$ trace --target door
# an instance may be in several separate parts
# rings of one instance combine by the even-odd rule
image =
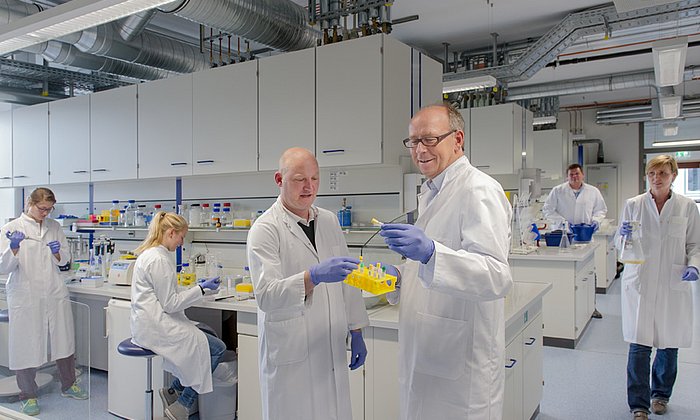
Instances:
[[[90,95],[76,97],[57,101],[49,103],[49,136],[50,184],[90,182]]]

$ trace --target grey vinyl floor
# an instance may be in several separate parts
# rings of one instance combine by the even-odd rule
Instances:
[[[612,285],[606,295],[597,295],[597,307],[603,315],[604,319],[592,319],[577,348],[572,350],[550,347],[544,347],[544,393],[538,420],[570,420],[585,419],[608,420],[631,419],[626,402],[626,357],[628,345],[622,340],[620,312],[620,282],[618,278]],[[695,300],[694,327],[694,340],[692,348],[680,350],[678,376],[667,414],[660,416],[651,415],[651,419],[676,420],[699,420],[700,415],[700,287],[694,283],[693,288]],[[42,390],[39,400],[42,412],[39,417],[47,420],[118,419],[107,412],[107,373],[100,371],[92,371],[89,377],[91,396],[89,401],[74,401],[61,397],[58,384],[53,384]],[[19,410],[19,402],[0,398],[0,405]],[[89,380],[83,373],[81,381]]]

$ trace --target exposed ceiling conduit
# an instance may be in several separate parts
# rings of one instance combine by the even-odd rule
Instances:
[[[554,61],[559,54],[574,43],[578,38],[599,33],[604,33],[607,29],[613,31],[621,30],[633,26],[642,26],[682,20],[700,14],[700,4],[695,0],[685,0],[677,3],[655,6],[624,13],[618,13],[613,5],[607,7],[570,14],[565,19],[539,39],[520,57],[512,64],[475,70],[443,74],[443,81],[461,80],[479,76],[490,75],[505,83],[529,79],[550,62]]]
[[[574,80],[562,82],[532,85],[513,88],[508,90],[507,101],[513,101],[552,96],[559,96],[618,90],[623,89],[646,87],[655,87],[655,78],[653,70],[648,72],[619,74],[609,76]],[[684,77],[686,81],[700,77],[700,67],[690,67],[685,70]]]
[[[183,18],[264,44],[279,50],[288,51],[303,49],[315,46],[320,34],[306,24],[307,13],[303,7],[287,0],[180,0],[161,6],[159,10],[166,13],[172,13]]]
[[[605,109],[597,111],[596,116],[596,123],[601,124],[624,124],[648,121],[654,119],[652,104],[639,106]],[[696,99],[692,100],[683,100],[682,105],[681,118],[688,117],[697,117],[700,113],[700,100]]]
[[[116,24],[120,37],[126,42],[131,42],[141,34],[147,25],[157,13],[157,9],[150,9],[126,17],[120,20]]]

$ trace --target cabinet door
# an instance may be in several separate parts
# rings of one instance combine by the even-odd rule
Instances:
[[[464,141],[464,153],[471,162],[471,132],[470,128],[471,122],[471,109],[458,109],[463,118],[465,124]]]
[[[258,136],[258,108],[257,71],[258,61],[256,60],[199,72],[193,74],[193,139],[193,174],[216,174],[236,172],[251,172],[257,170]],[[277,91],[279,97],[290,97],[288,90],[282,89]],[[276,137],[272,140],[283,145],[279,140],[285,137]],[[281,83],[288,81],[281,76]]]
[[[522,165],[522,110],[519,106],[512,104],[505,104],[494,106],[471,108],[471,149],[470,162],[479,169],[489,174],[516,174]]]
[[[138,86],[138,150],[139,178],[170,177],[192,175],[192,117],[192,102],[193,96],[192,85],[193,75],[189,74],[172,78],[145,83]]]
[[[133,85],[90,95],[90,151],[91,181],[123,180],[137,179],[137,86]]]
[[[364,374],[365,368],[364,366],[354,370],[349,371],[349,379],[350,393],[352,416],[352,420],[360,420],[364,419]],[[348,352],[347,357],[348,361],[350,361],[352,356],[351,352]]]
[[[262,418],[258,359],[258,338],[253,336],[243,335],[238,334],[238,374],[239,378],[238,387],[238,419],[257,420]]]
[[[589,290],[587,278],[583,276],[576,277],[575,292],[575,327],[574,338],[578,338],[586,324],[591,314],[588,310],[589,304],[588,300]]]
[[[44,103],[14,110],[13,115],[13,175],[15,187],[22,186],[48,184],[49,178],[49,167],[48,110],[48,103]]]
[[[527,419],[531,418],[541,401],[543,393],[543,338],[542,315],[538,314],[524,330],[522,334],[523,350],[523,414],[522,418]]]
[[[90,181],[90,95],[50,102],[49,107],[49,141],[50,179],[51,184],[86,182]]]
[[[12,111],[7,111],[5,112],[0,112],[0,187],[12,187]]]
[[[397,419],[399,415],[399,387],[398,383],[399,369],[397,357],[398,353],[398,331],[394,329],[371,327],[364,330],[367,342],[368,352],[365,368],[365,420],[374,420]]]
[[[511,343],[506,346],[505,372],[504,410],[503,419],[514,420],[523,420],[522,409],[523,404],[522,383],[523,378],[522,341],[522,333],[515,337]]]
[[[316,49],[316,156],[321,167],[382,163],[382,35],[375,35],[344,42],[326,45]]]
[[[315,120],[316,116],[315,105],[315,48],[282,54],[258,60],[259,70],[259,170],[276,170],[282,152],[293,145],[315,151]]]
[[[532,167],[542,169],[542,178],[557,180],[564,178],[566,174],[566,168],[568,164],[569,153],[568,134],[557,128],[556,130],[547,130],[537,131],[533,133],[533,156],[531,157]]]

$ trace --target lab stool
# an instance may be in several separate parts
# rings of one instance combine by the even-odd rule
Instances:
[[[149,350],[136,345],[131,341],[131,337],[120,342],[117,349],[120,354],[132,357],[143,357],[147,358],[147,375],[145,395],[145,420],[153,420],[153,400],[152,377],[152,358],[156,356],[156,354]]]
[[[16,376],[11,376],[0,379],[0,397],[14,396],[20,394],[20,390],[17,385],[16,380]],[[52,382],[53,378],[50,374],[39,372],[36,376],[35,380],[39,389],[40,389]],[[3,308],[0,312],[0,323],[9,323],[9,311]]]

